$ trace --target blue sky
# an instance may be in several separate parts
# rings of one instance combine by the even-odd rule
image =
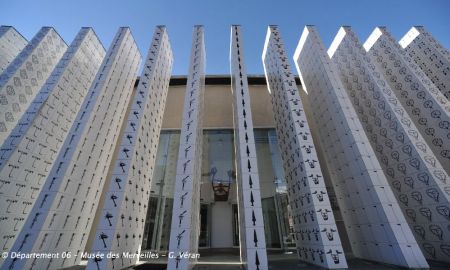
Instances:
[[[53,26],[69,45],[81,26],[92,26],[107,49],[119,26],[130,26],[143,56],[145,57],[155,25],[163,24],[167,25],[175,59],[173,74],[178,75],[187,73],[192,27],[195,23],[205,25],[207,57],[207,74],[229,74],[228,52],[230,24],[241,24],[244,36],[247,70],[248,74],[263,74],[261,56],[267,25],[276,24],[280,26],[281,33],[286,45],[288,54],[292,56],[304,26],[309,23],[317,26],[326,47],[328,48],[340,25],[351,25],[363,42],[377,25],[387,26],[395,37],[400,38],[414,25],[424,25],[446,48],[450,48],[450,1],[444,0],[378,0],[366,1],[332,0],[328,1],[316,0],[283,1],[279,0],[230,0],[226,1],[210,0],[187,0],[183,1],[165,0],[137,0],[119,1],[115,0],[103,1],[88,0],[54,1],[0,0],[0,24],[12,25],[28,39],[31,39],[41,26]]]

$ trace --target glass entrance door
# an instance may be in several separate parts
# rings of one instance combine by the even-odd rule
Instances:
[[[209,248],[210,246],[210,208],[208,204],[201,204],[200,207],[200,228],[199,243],[199,247],[202,248]]]

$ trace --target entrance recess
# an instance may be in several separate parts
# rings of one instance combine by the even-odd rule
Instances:
[[[233,238],[231,237],[233,234],[233,218],[232,205],[227,202],[216,202],[211,205],[211,212],[212,216],[211,223],[211,248],[229,248],[233,246]]]

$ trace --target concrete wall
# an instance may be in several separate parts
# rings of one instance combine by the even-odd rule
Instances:
[[[207,85],[205,89],[204,106],[204,114],[203,125],[205,129],[225,128],[228,129],[233,128],[232,101],[231,85]],[[274,127],[274,120],[270,100],[270,96],[268,91],[266,85],[249,85],[250,96],[251,100],[254,128]],[[182,113],[184,99],[185,85],[171,85],[169,89],[163,122],[162,129],[180,129],[181,125]]]

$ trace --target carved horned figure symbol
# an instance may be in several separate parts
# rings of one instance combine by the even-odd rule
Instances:
[[[327,237],[329,241],[333,241],[334,239],[334,232],[336,232],[336,230],[332,228],[331,227],[329,231],[327,228],[324,229],[320,232],[325,232],[325,234]]]
[[[331,249],[326,253],[329,254],[330,254],[335,264],[339,264],[340,260],[339,259],[339,255],[343,253],[342,252],[337,250],[336,251],[334,254],[333,251]]]
[[[318,197],[319,202],[323,202],[324,197],[323,199],[324,194],[325,194],[327,193],[321,190],[320,192],[316,191],[315,190],[312,194],[316,195],[317,199]]]
[[[328,213],[329,213],[332,211],[328,209],[320,209],[316,212],[320,212],[322,216],[322,218],[326,221],[327,221],[329,217]]]

